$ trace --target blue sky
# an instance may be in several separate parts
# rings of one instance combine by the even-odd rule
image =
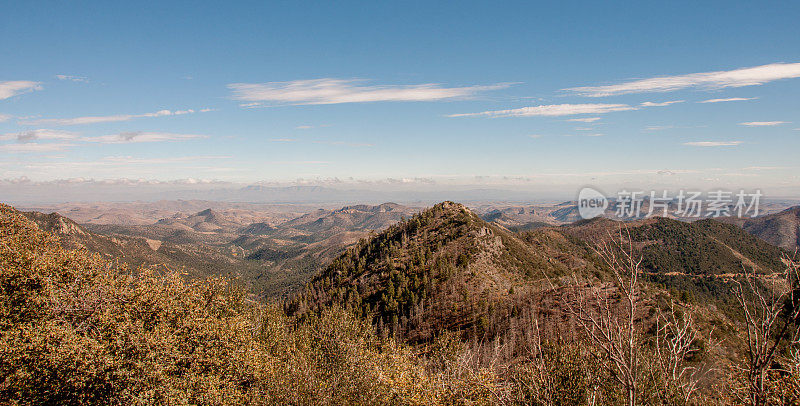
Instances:
[[[800,196],[798,153],[800,141],[800,11],[799,2],[448,2],[346,2],[326,3],[274,2],[160,2],[144,3],[34,2],[4,2],[0,7],[0,176],[7,185],[23,182],[95,182],[103,180],[140,179],[150,182],[198,181],[390,185],[395,183],[553,190],[577,185],[762,188],[777,196]]]

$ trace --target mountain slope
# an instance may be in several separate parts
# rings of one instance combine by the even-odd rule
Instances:
[[[642,255],[644,268],[650,272],[662,274],[721,275],[741,272],[743,266],[760,273],[774,273],[784,268],[780,259],[784,252],[780,249],[750,235],[738,228],[712,219],[707,219],[689,223],[661,217],[655,217],[637,221],[624,223],[608,219],[598,218],[560,227],[560,231],[586,241],[601,241],[611,238],[618,238],[620,231],[625,236],[629,233],[636,248]]]
[[[100,236],[102,244],[98,247],[86,246],[91,250],[103,253],[108,240],[119,242],[141,242],[142,249],[136,251],[146,257],[128,261],[137,265],[143,263],[166,263],[196,269],[201,275],[233,273],[248,281],[254,292],[265,297],[283,296],[303,286],[313,275],[341,253],[343,249],[369,234],[373,230],[382,230],[419,210],[389,202],[375,206],[361,205],[344,207],[336,210],[321,210],[303,215],[290,217],[284,221],[276,221],[291,211],[288,207],[281,208],[280,216],[234,207],[217,208],[211,202],[195,202],[185,207],[196,207],[201,204],[207,204],[209,208],[190,214],[179,212],[147,225],[86,224],[78,227],[85,231],[84,240]],[[118,256],[122,253],[117,249],[113,254]],[[156,248],[143,250],[148,245]]]
[[[393,203],[384,203],[376,206],[362,205],[346,206],[336,210],[319,210],[289,221],[280,225],[281,228],[291,228],[315,233],[332,231],[344,229],[353,230],[376,230],[383,229],[418,212],[418,209],[404,206]]]
[[[445,201],[367,240],[363,240],[337,259],[307,285],[306,290],[288,305],[290,313],[304,314],[337,305],[352,309],[373,320],[381,331],[404,335],[413,342],[429,340],[440,329],[465,332],[472,336],[491,334],[488,317],[508,305],[512,293],[537,288],[546,284],[546,278],[566,274],[572,267],[594,268],[587,251],[576,248],[561,257],[549,253],[558,251],[557,240],[567,240],[562,234],[551,240],[541,237],[539,247],[518,238],[514,233],[485,221],[460,204]]]
[[[208,232],[231,232],[242,226],[241,224],[228,216],[209,208],[188,216],[184,216],[179,214],[170,218],[158,220],[157,224],[166,225],[170,225],[178,227],[184,227],[201,233]]]
[[[722,219],[722,221],[737,225],[749,233],[769,243],[783,248],[792,251],[800,249],[800,206],[796,206],[780,212],[752,218],[738,218],[734,217]]]
[[[28,218],[41,229],[56,236],[63,247],[69,249],[85,249],[90,252],[99,254],[105,258],[123,262],[133,267],[159,265],[163,264],[193,278],[198,278],[214,275],[232,274],[249,278],[253,275],[253,265],[233,256],[225,249],[198,244],[178,244],[168,241],[123,235],[102,235],[90,231],[67,218],[56,213],[22,212],[21,214]]]
[[[558,329],[567,316],[561,308],[562,287],[572,283],[571,275],[578,273],[600,284],[610,281],[608,271],[594,251],[595,243],[629,232],[636,252],[642,256],[646,279],[655,284],[647,288],[648,296],[662,295],[672,289],[677,295],[685,291],[684,300],[695,298],[702,307],[731,299],[731,275],[742,273],[743,266],[762,274],[771,274],[782,269],[782,250],[747,234],[737,227],[710,220],[688,223],[665,218],[651,218],[626,223],[600,218],[559,227],[546,227],[518,234],[483,220],[462,205],[444,202],[355,245],[312,279],[303,292],[286,305],[290,313],[304,315],[335,306],[347,307],[368,318],[383,332],[402,336],[413,342],[426,342],[442,330],[458,332],[466,339],[487,339],[526,330],[532,311],[548,314],[547,328]]]

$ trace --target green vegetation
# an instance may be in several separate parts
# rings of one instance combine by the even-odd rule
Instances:
[[[434,405],[523,404],[546,405],[625,404],[626,391],[606,352],[589,341],[572,306],[589,289],[574,277],[575,273],[596,288],[581,315],[603,302],[620,309],[622,295],[607,266],[584,238],[564,230],[544,228],[518,235],[484,222],[461,205],[445,202],[357,243],[314,277],[303,292],[283,305],[266,305],[246,290],[245,284],[219,277],[189,280],[163,267],[134,269],[84,250],[65,250],[58,240],[8,206],[0,206],[0,404],[363,404]],[[641,311],[634,312],[637,347],[636,404],[737,404],[747,401],[746,376],[732,372],[747,359],[741,314],[718,311],[720,303],[735,309],[734,296],[716,297],[736,283],[721,277],[713,258],[697,257],[692,240],[729,247],[763,272],[777,267],[773,247],[748,239],[729,226],[700,222],[692,227],[657,221],[650,227],[631,230],[635,242],[646,258],[647,276],[635,298]],[[786,404],[795,401],[800,390],[789,344],[780,345],[767,371],[763,398]],[[689,395],[667,368],[662,345],[678,336],[661,323],[687,327],[686,320],[695,320],[676,365],[703,371],[700,390]],[[670,256],[679,257],[662,269],[674,269],[694,257],[705,265],[677,274],[659,273],[653,261]],[[756,284],[758,291],[770,292],[770,285]],[[673,318],[663,318],[669,309]]]
[[[631,239],[642,244],[643,264],[647,270],[662,274],[678,273],[696,275],[715,275],[741,272],[744,258],[745,266],[760,273],[770,273],[780,271],[784,265],[779,261],[784,251],[746,233],[733,225],[728,225],[712,220],[704,220],[692,223],[686,223],[664,218],[658,218],[652,222],[630,228]]]

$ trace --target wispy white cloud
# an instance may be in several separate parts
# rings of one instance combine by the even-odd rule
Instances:
[[[298,165],[325,165],[330,163],[330,161],[320,161],[310,160],[307,160],[303,161],[271,161],[267,163],[273,164],[277,164]]]
[[[536,139],[543,137],[545,135],[539,134],[528,134],[530,135],[526,135],[531,138]]]
[[[743,143],[742,141],[700,141],[698,142],[686,142],[682,144],[685,145],[690,146],[707,147],[730,146],[735,146],[739,145]]]
[[[118,143],[134,143],[157,142],[162,142],[183,141],[195,139],[209,138],[205,135],[168,133],[164,132],[145,132],[140,131],[136,132],[126,132],[115,134],[102,136],[81,138],[82,141],[91,142],[96,142],[113,144]]]
[[[606,135],[602,133],[584,133],[582,134],[563,134],[560,136],[565,137],[574,137],[578,136],[591,137],[601,137]]]
[[[13,118],[13,116],[6,114],[1,114],[0,112],[0,122],[4,122],[9,120]]]
[[[355,147],[373,147],[374,145],[375,144],[365,143],[355,143],[340,141],[313,141],[313,143],[320,144],[333,145],[337,145]]]
[[[667,106],[672,104],[681,103],[685,101],[683,100],[674,100],[676,101],[656,102],[645,102],[641,103],[642,108],[643,107],[660,107]]]
[[[74,170],[97,169],[101,168],[118,170],[127,167],[142,165],[164,165],[187,164],[211,160],[215,161],[234,158],[232,156],[212,155],[202,155],[200,156],[185,156],[153,158],[145,158],[129,156],[107,156],[98,160],[82,161],[52,161],[30,162],[26,163],[25,167],[30,169],[45,170]],[[182,165],[183,167],[196,168],[202,168],[198,166],[190,166]]]
[[[759,98],[757,97],[746,98],[738,97],[735,97],[731,98],[724,98],[710,99],[696,102],[699,103],[716,103],[723,102],[742,101],[755,100]]]
[[[232,92],[232,98],[246,102],[240,106],[247,107],[260,107],[264,102],[281,105],[287,104],[294,105],[351,103],[397,101],[434,101],[469,98],[480,92],[499,89],[507,88],[510,84],[498,84],[486,86],[444,87],[438,84],[398,85],[362,85],[363,80],[324,78],[319,79],[261,83],[232,83],[227,86]]]
[[[35,129],[37,130],[32,130],[13,133],[0,134],[0,140],[15,140],[19,142],[30,142],[36,140],[69,140],[78,138],[78,134],[73,132],[59,130],[45,129]]]
[[[784,124],[788,124],[790,122],[782,121],[764,121],[762,122],[746,122],[740,123],[740,125],[753,127],[766,126],[775,126]]]
[[[275,139],[271,139],[270,141],[275,142],[293,142],[297,141],[296,139],[286,138],[279,138]]]
[[[80,76],[66,75],[56,75],[55,77],[60,80],[65,81],[79,82],[88,83],[88,78]]]
[[[305,130],[317,128],[329,127],[332,125],[328,124],[323,124],[319,125],[300,125],[295,127],[295,129],[300,130]]]
[[[639,108],[623,104],[560,104],[558,105],[544,105],[514,109],[504,110],[487,111],[475,113],[464,113],[447,115],[450,117],[464,117],[475,116],[498,117],[518,117],[541,116],[562,116],[584,114],[601,114],[620,111],[636,110]]]
[[[674,128],[674,126],[668,125],[663,125],[661,126],[651,126],[645,127],[644,131],[660,131],[662,130]]]
[[[748,167],[742,168],[742,170],[753,171],[766,171],[773,170],[788,169],[787,167],[779,166],[750,166]]]
[[[98,179],[79,177],[37,181],[32,180],[25,176],[18,177],[20,178],[4,179],[0,179],[0,185],[5,184],[51,185],[55,186],[76,185],[101,185],[105,186],[112,185],[124,185],[128,186],[133,185],[141,186],[150,185],[198,185],[202,184],[213,185],[231,185],[231,183],[225,181],[205,179],[187,178],[182,179],[166,180],[138,178],[116,178]],[[83,164],[81,163],[66,163],[67,165],[74,164]]]
[[[602,119],[600,118],[602,117],[589,117],[587,118],[577,118],[569,119],[566,121],[575,122],[581,122],[590,123],[595,122]]]
[[[15,153],[49,152],[54,151],[60,151],[76,145],[68,143],[14,143],[12,144],[8,144],[0,145],[0,152]]]
[[[0,100],[7,99],[14,96],[36,90],[41,90],[40,82],[28,81],[5,81],[0,83]]]
[[[185,110],[161,110],[156,112],[139,114],[127,114],[104,116],[88,116],[72,118],[67,118],[39,119],[19,122],[20,124],[27,125],[47,125],[64,126],[79,125],[103,123],[128,121],[139,118],[163,117],[168,116],[175,116],[196,113],[192,108]],[[205,109],[200,111],[209,111]]]
[[[135,164],[164,164],[188,162],[192,162],[206,160],[214,160],[229,159],[233,158],[232,156],[212,155],[205,155],[201,156],[185,156],[177,157],[155,158],[144,158],[128,156],[108,156],[103,158],[102,161],[111,164],[118,164],[122,165]]]
[[[2,145],[4,151],[19,152],[48,151],[60,150],[77,145],[64,143],[35,143],[35,141],[44,140],[74,141],[81,142],[113,144],[126,143],[166,142],[191,140],[209,137],[205,135],[168,133],[164,132],[125,132],[116,134],[92,137],[81,137],[79,133],[60,130],[46,129],[37,129],[23,132],[0,134],[0,141],[15,140],[17,144]],[[28,146],[14,147],[10,145],[21,145],[23,144]]]
[[[591,97],[602,97],[638,93],[674,91],[689,88],[716,89],[760,85],[777,80],[800,77],[800,63],[775,63],[755,67],[743,68],[727,71],[719,71],[672,76],[664,76],[630,81],[613,85],[576,87],[563,89],[576,94]]]

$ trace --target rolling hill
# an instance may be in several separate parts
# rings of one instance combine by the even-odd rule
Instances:
[[[251,277],[256,267],[232,255],[227,248],[198,244],[180,244],[174,242],[119,234],[111,235],[104,235],[93,232],[67,218],[56,213],[23,212],[22,214],[44,231],[51,233],[58,238],[62,246],[67,249],[84,249],[90,252],[99,254],[104,258],[125,263],[134,268],[142,266],[165,265],[191,278],[199,278],[215,275],[230,275],[247,279]]]
[[[608,219],[598,218],[559,227],[560,231],[586,241],[600,241],[619,236],[620,230],[625,235],[629,234],[643,258],[643,266],[650,272],[661,274],[720,275],[740,272],[743,265],[759,273],[773,273],[782,269],[783,265],[780,259],[784,253],[781,249],[752,236],[737,227],[711,219],[702,220],[690,223],[662,217],[656,217],[624,223]]]
[[[722,221],[737,225],[749,233],[771,244],[781,247],[790,251],[794,251],[800,249],[800,206],[795,206],[780,212],[765,215],[753,218],[738,218],[734,217],[722,219]]]
[[[343,249],[376,230],[382,230],[419,210],[389,202],[375,206],[363,205],[349,206],[334,210],[322,209],[283,221],[277,221],[285,210],[276,215],[254,212],[248,206],[218,209],[208,208],[189,214],[179,212],[150,224],[79,224],[59,214],[26,213],[44,229],[57,233],[69,248],[82,247],[110,258],[117,258],[133,266],[163,264],[179,269],[192,276],[232,275],[247,283],[252,291],[264,297],[281,297],[301,287],[315,273],[341,253]],[[187,203],[182,206],[195,207],[199,202]]]

